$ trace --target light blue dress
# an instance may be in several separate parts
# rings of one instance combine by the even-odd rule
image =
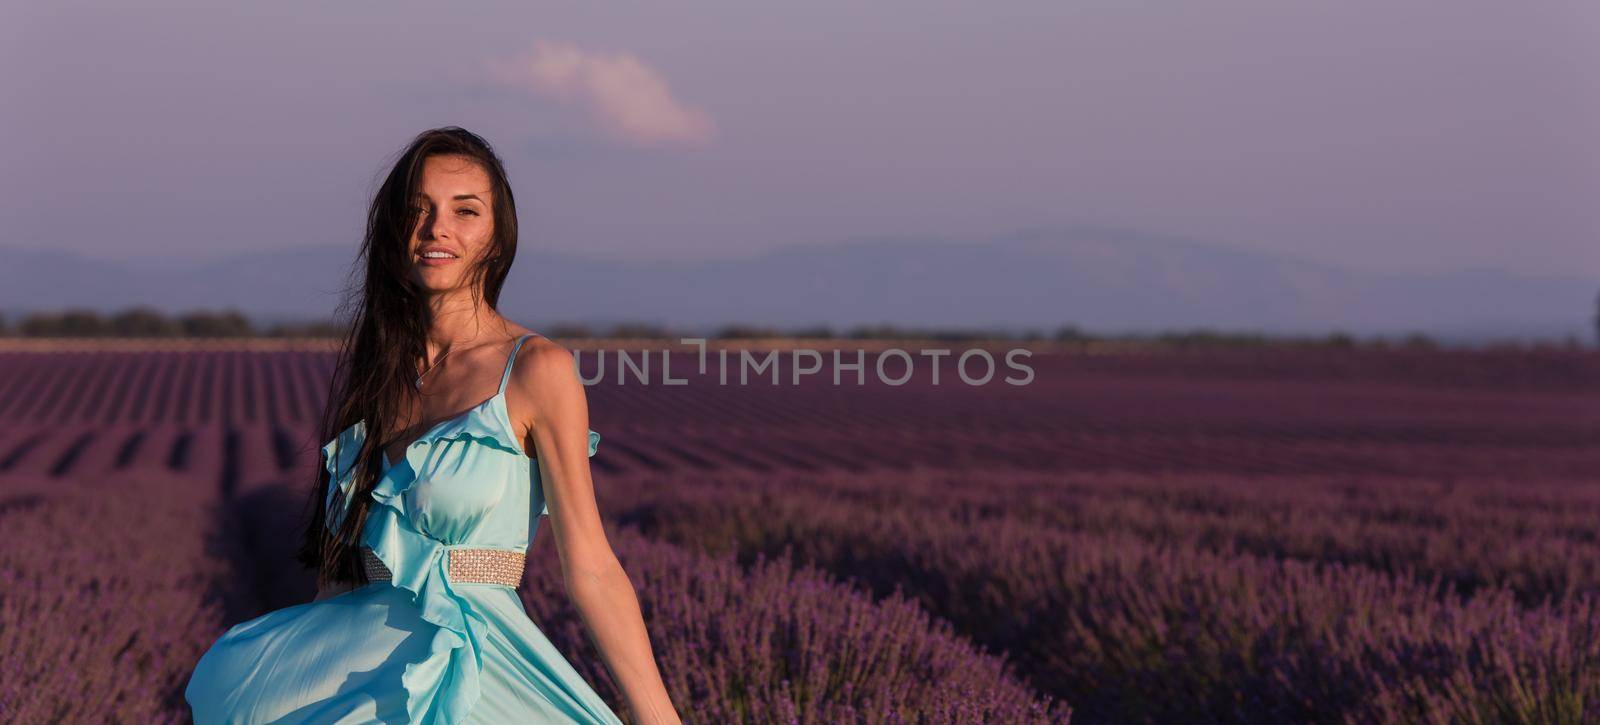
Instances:
[[[330,598],[279,609],[233,626],[200,658],[184,693],[197,723],[621,723],[613,712],[528,617],[514,588],[501,584],[450,581],[446,551],[455,548],[505,548],[525,553],[542,515],[548,515],[536,462],[525,454],[512,428],[503,395],[524,335],[515,342],[495,397],[432,427],[407,449],[403,464],[384,461],[382,477],[371,494],[374,500],[362,538],[394,576]],[[366,429],[359,421],[322,447],[324,463],[337,487],[329,486],[328,503],[336,489],[351,501],[354,463]],[[588,454],[594,456],[600,437],[591,429]]]

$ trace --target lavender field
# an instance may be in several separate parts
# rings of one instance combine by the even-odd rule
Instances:
[[[682,354],[671,365],[682,386],[617,382],[613,350],[602,382],[590,386],[591,425],[604,439],[591,463],[610,537],[637,588],[666,682],[686,722],[1586,722],[1600,717],[1600,354],[1586,351],[1255,349],[1035,353],[1030,385],[963,385],[948,360],[935,386],[925,370],[901,387],[877,382],[832,386],[827,375],[720,385]],[[290,560],[296,516],[318,465],[313,427],[334,361],[327,350],[245,349],[0,351],[0,722],[186,722],[181,690],[199,653],[232,623],[313,597],[311,577]],[[624,706],[564,594],[550,531],[540,529],[521,594],[533,619],[621,714]],[[598,371],[593,351],[582,353],[585,373]]]

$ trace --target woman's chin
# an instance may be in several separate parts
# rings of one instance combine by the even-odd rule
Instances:
[[[413,279],[417,287],[425,293],[434,294],[443,294],[457,291],[463,287],[461,276],[452,272],[447,274],[439,271],[420,268],[413,271]]]

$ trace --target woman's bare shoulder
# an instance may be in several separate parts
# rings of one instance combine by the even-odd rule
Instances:
[[[562,385],[569,373],[575,377],[574,356],[566,347],[542,335],[535,333],[524,342],[519,352],[512,380],[530,393],[549,385]]]
[[[518,352],[509,385],[518,389],[523,398],[534,402],[535,409],[556,401],[582,395],[573,353],[563,345],[536,333],[526,341]]]
[[[567,348],[541,335],[536,335],[527,340],[518,351],[508,385],[508,414],[512,419],[514,432],[523,442],[525,447],[532,445],[532,434],[539,421],[548,421],[554,416],[564,417],[577,409],[587,412],[584,391],[576,370],[575,358]]]

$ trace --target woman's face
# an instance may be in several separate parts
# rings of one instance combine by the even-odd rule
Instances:
[[[468,158],[456,155],[434,155],[424,160],[418,197],[413,201],[418,208],[418,218],[410,239],[410,265],[412,279],[425,290],[444,291],[462,288],[469,282],[467,271],[490,250],[493,231],[491,181],[483,169]]]

